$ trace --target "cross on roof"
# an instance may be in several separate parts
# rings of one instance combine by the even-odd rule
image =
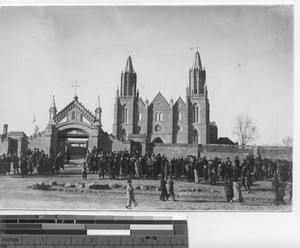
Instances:
[[[190,50],[194,50],[199,51],[200,46],[194,46],[196,47],[191,47]]]
[[[77,84],[77,81],[75,81],[72,86],[74,89],[75,87],[75,97],[77,97],[77,88],[81,86]]]

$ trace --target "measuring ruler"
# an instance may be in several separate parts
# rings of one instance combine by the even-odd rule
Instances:
[[[139,247],[148,248],[168,248],[188,248],[188,235],[187,220],[185,216],[156,216],[100,215],[35,215],[2,215],[0,218],[0,243],[2,248],[86,248],[90,247],[97,248],[135,248]]]

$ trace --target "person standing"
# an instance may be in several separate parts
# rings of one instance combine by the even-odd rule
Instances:
[[[166,180],[162,177],[160,181],[161,194],[159,198],[160,200],[165,201],[167,200],[165,199],[169,197],[168,196],[166,185]]]
[[[126,192],[127,198],[127,205],[124,206],[128,209],[131,209],[133,205],[135,208],[138,205],[136,201],[135,202],[134,193],[134,188],[132,186],[132,181],[129,179],[127,182]]]
[[[87,179],[87,166],[85,162],[82,164],[81,170],[82,168],[82,177],[83,179]]]
[[[288,204],[284,201],[285,191],[285,184],[283,178],[281,178],[279,182],[278,189],[278,203],[282,203],[280,204],[285,205]]]
[[[171,196],[173,200],[173,201],[177,201],[175,200],[174,187],[174,183],[172,179],[172,177],[171,175],[167,183],[168,191],[167,201]]]
[[[242,193],[241,190],[241,186],[237,179],[238,178],[234,178],[233,183],[233,196],[234,196],[232,200],[235,202],[242,203],[243,201]]]
[[[13,164],[14,174],[19,173],[19,158],[17,154],[17,152],[13,158]]]
[[[226,194],[227,202],[232,202],[233,196],[233,183],[231,178],[228,178],[226,183],[225,186]]]

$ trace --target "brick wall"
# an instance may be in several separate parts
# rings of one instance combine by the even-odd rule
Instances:
[[[198,150],[201,157],[205,156],[208,158],[213,158],[217,157],[225,161],[229,156],[232,161],[237,155],[241,160],[245,159],[248,154],[252,154],[255,156],[260,153],[263,158],[270,158],[274,160],[279,159],[284,159],[292,162],[293,156],[293,149],[290,147],[277,146],[277,147],[272,146],[268,147],[264,146],[249,146],[227,145],[218,145],[210,144],[204,145],[182,144],[155,144],[153,147],[153,152],[156,154],[160,153],[165,155],[169,159],[175,157],[191,155],[198,156]]]
[[[234,159],[236,155],[241,159],[245,159],[248,154],[252,154],[255,156],[260,153],[263,158],[272,158],[273,160],[280,159],[284,159],[292,162],[293,152],[292,147],[274,146],[249,146],[227,145],[217,145],[209,144],[205,145],[199,147],[201,156],[205,156],[208,158],[212,158],[217,157],[223,159],[229,158]]]
[[[180,156],[184,156],[184,157],[188,155],[198,156],[198,145],[190,144],[155,144],[153,147],[153,153],[156,154],[161,153],[159,154],[164,154],[168,159],[172,159],[174,157],[176,158]]]
[[[121,142],[117,140],[113,140],[112,146],[111,147],[112,151],[124,151],[126,149],[128,151],[130,151],[130,145],[132,145],[128,142],[129,143],[125,142]]]
[[[32,151],[35,148],[39,148],[40,152],[42,150],[46,153],[44,154],[49,154],[50,150],[50,144],[51,140],[50,137],[47,137],[42,134],[41,136],[38,136],[31,139],[28,139],[28,149],[29,147]]]
[[[258,146],[257,148],[262,157],[270,158],[275,159],[284,159],[290,161],[292,161],[293,157],[293,149],[292,147],[276,146]]]

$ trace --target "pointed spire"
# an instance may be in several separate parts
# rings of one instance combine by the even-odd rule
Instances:
[[[194,59],[192,69],[197,69],[202,70],[202,65],[199,52],[197,51],[194,57]]]
[[[100,95],[98,95],[97,104],[96,105],[96,109],[101,108],[100,99]]]
[[[133,72],[133,67],[131,57],[130,55],[127,60],[126,65],[124,71],[124,72],[128,72],[133,73],[134,71]]]
[[[50,109],[53,109],[51,108],[56,109],[55,98],[54,94],[52,100],[52,101]]]

